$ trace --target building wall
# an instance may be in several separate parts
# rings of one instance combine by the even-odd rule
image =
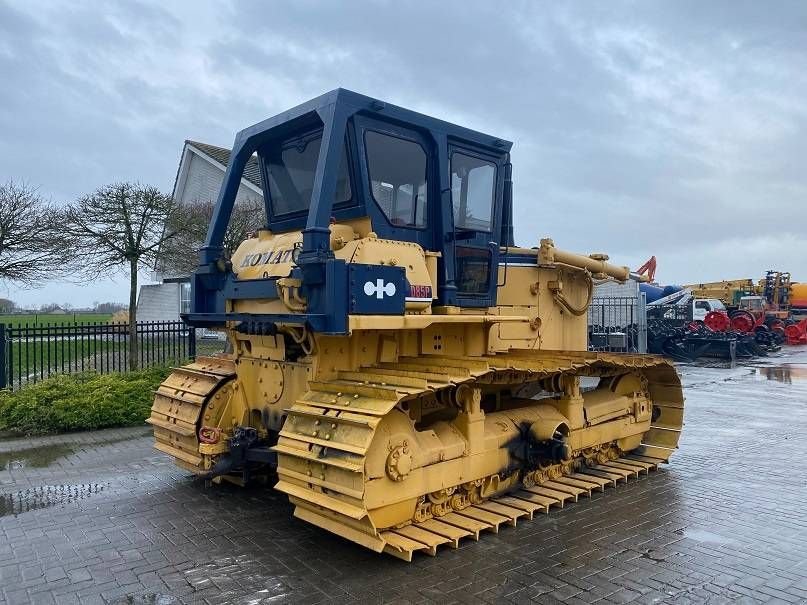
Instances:
[[[611,280],[604,281],[595,285],[594,298],[610,298],[633,297],[637,297],[639,290],[637,281],[630,279],[623,283]]]
[[[158,284],[144,285],[140,287],[137,305],[137,321],[180,321],[180,284],[172,282]]]
[[[225,172],[215,165],[197,155],[192,153],[184,186],[177,194],[178,201],[188,203],[196,201],[216,201],[224,178]],[[236,199],[236,203],[249,199],[254,200],[261,200],[263,196],[241,184]]]

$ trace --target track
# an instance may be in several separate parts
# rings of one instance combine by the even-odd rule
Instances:
[[[203,409],[209,414],[219,415],[228,396],[229,384],[235,377],[235,365],[232,360],[221,357],[199,357],[195,362],[173,370],[157,389],[150,417],[145,421],[154,427],[155,448],[173,457],[178,465],[198,474],[204,470],[198,435],[199,422]],[[215,409],[220,401],[220,410]]]
[[[429,357],[402,359],[397,363],[362,368],[360,372],[341,372],[333,382],[310,382],[308,391],[290,408],[277,445],[279,481],[275,488],[287,494],[295,507],[295,516],[371,548],[410,560],[415,550],[433,554],[439,544],[456,545],[460,537],[478,537],[480,531],[497,528],[503,523],[515,524],[517,519],[562,503],[655,468],[669,458],[678,441],[683,419],[683,399],[677,374],[672,366],[660,357],[598,353],[562,353],[529,351],[474,358]],[[430,391],[437,392],[465,383],[494,384],[522,384],[562,373],[601,376],[640,368],[647,377],[654,407],[660,412],[643,438],[643,446],[628,456],[583,469],[537,486],[416,523],[386,531],[375,527],[364,504],[367,452],[379,422],[396,406]]]
[[[674,368],[660,357],[598,353],[563,353],[527,351],[481,357],[458,358],[433,356],[400,359],[398,363],[364,367],[358,372],[341,371],[335,380],[326,382],[310,381],[307,390],[288,411],[274,451],[278,454],[278,490],[288,494],[295,516],[375,550],[410,561],[416,551],[434,555],[438,546],[457,547],[462,538],[479,539],[481,531],[498,531],[499,527],[556,507],[656,469],[669,458],[677,443],[683,421],[683,399],[679,380]],[[577,456],[575,463],[541,475],[540,480],[519,482],[511,491],[458,507],[430,508],[407,524],[382,527],[375,526],[366,505],[366,486],[370,479],[366,455],[379,424],[393,409],[426,394],[436,394],[463,384],[496,385],[521,385],[563,374],[599,377],[615,375],[638,369],[648,378],[648,389],[657,412],[640,448],[627,454],[610,449],[593,458]],[[226,358],[200,358],[194,363],[177,369],[159,386],[148,422],[154,426],[155,448],[174,457],[177,464],[195,473],[205,472],[211,456],[224,451],[198,442],[198,430],[203,425],[215,426],[227,406],[236,373],[234,361]]]

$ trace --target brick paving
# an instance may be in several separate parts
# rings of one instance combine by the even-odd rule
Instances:
[[[202,487],[152,449],[148,429],[136,428],[23,440],[0,440],[0,603],[127,603],[144,604],[203,603],[560,603],[648,603],[807,602],[807,474],[804,469],[807,447],[807,353],[790,351],[757,363],[766,367],[708,368],[682,366],[687,398],[686,426],[681,446],[669,468],[495,534],[486,533],[480,542],[464,541],[458,550],[442,549],[437,557],[417,556],[412,565],[370,552],[292,518],[286,498],[268,488]]]

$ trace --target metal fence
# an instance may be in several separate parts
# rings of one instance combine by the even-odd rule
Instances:
[[[83,324],[75,323],[64,325],[27,325],[17,326],[0,324],[0,388],[16,389],[23,385],[45,379],[53,375],[89,371],[107,373],[129,370],[129,335],[127,323],[101,323]],[[197,350],[196,330],[180,321],[163,322],[138,322],[136,327],[138,343],[138,366],[142,368],[181,362],[195,358]]]
[[[598,298],[593,299],[588,311],[589,350],[616,352],[634,352],[643,353],[647,351],[647,324],[645,294],[640,292],[639,296]]]
[[[664,304],[660,305],[651,304],[647,306],[647,317],[649,321],[654,322],[661,321],[672,326],[679,327],[684,326],[693,320],[692,311],[689,305]]]

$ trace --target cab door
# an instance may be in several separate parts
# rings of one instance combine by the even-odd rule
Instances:
[[[502,194],[501,159],[478,150],[462,146],[449,146],[449,166],[450,190],[453,220],[455,283],[457,290],[457,305],[464,307],[489,307],[496,305],[496,286],[498,274],[499,246],[496,236],[501,207]]]

